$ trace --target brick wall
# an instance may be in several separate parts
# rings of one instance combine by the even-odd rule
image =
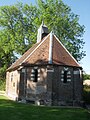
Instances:
[[[21,69],[21,72],[14,71],[10,72],[7,72],[6,89],[6,93],[11,97],[14,99],[16,99],[16,97],[21,97],[20,94],[20,89],[22,93],[23,92],[25,93],[23,94],[22,94],[22,98],[28,100],[36,102],[40,104],[51,105],[73,105],[73,101],[81,101],[82,99],[82,87],[83,89],[82,82],[82,77],[80,73],[81,73],[79,69],[72,68],[72,67],[54,66],[44,66],[42,67],[30,67],[23,69]],[[34,82],[33,76],[32,72],[34,68],[38,70],[37,82]],[[24,77],[21,81],[23,80],[23,87],[25,88],[22,88],[20,80],[20,75],[22,73],[24,74],[23,78]],[[65,84],[64,81],[64,71],[67,71],[67,81]],[[12,75],[13,73],[13,77],[12,79]],[[22,91],[23,89],[24,91]]]
[[[37,101],[42,101],[44,105],[45,104],[47,103],[45,103],[47,100],[47,95],[48,97],[47,92],[47,73],[46,68],[42,67],[44,68],[39,67],[37,68],[38,70],[38,77],[37,82],[32,81],[35,79],[32,79],[32,75],[33,77],[32,72],[32,71],[34,68],[33,66],[32,68],[28,68],[27,71],[27,86],[26,99],[32,101],[36,102]]]
[[[58,66],[54,66],[54,72],[49,73],[51,72],[49,72],[47,75],[49,76],[47,76],[48,82],[49,85],[46,85],[50,88],[46,88],[51,91],[52,104],[55,105],[73,105],[73,101],[80,101],[82,97],[82,79],[80,78],[79,69],[75,69],[75,70],[71,67],[64,67]],[[65,70],[69,71],[67,73],[67,81],[65,84],[63,81],[63,74],[62,74]]]
[[[16,100],[16,99],[18,96],[18,89],[17,89],[20,76],[19,75],[18,71],[16,69],[15,71],[9,72],[7,72],[6,77],[6,94],[11,98],[14,100]]]

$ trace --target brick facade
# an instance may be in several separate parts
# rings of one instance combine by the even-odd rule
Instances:
[[[16,100],[18,97],[19,92],[18,88],[19,88],[18,84],[20,79],[20,75],[18,71],[16,69],[15,71],[9,72],[7,72],[6,79],[6,93],[11,99]]]
[[[7,72],[7,77],[12,77],[12,73],[14,78],[15,79],[6,80],[8,81],[7,86],[7,90],[6,90],[8,95],[14,99],[22,100],[22,99],[26,100],[30,102],[47,105],[51,106],[52,105],[56,106],[65,105],[73,105],[73,102],[80,102],[82,99],[82,78],[80,70],[72,67],[58,66],[40,66],[42,67],[38,66],[36,67],[32,67],[24,68],[19,71]],[[37,82],[34,82],[33,76],[32,72],[34,68],[38,70]],[[64,84],[63,77],[64,71],[68,71],[67,78],[67,82],[65,83]]]

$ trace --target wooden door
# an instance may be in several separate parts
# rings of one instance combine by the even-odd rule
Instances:
[[[20,77],[19,88],[19,98],[22,99],[25,97],[25,84],[24,80],[25,82],[24,77],[24,73],[20,73]]]

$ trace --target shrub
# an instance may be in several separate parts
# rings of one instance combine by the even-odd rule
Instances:
[[[90,86],[86,85],[84,85],[83,96],[84,101],[88,104],[90,104]]]
[[[1,91],[5,91],[6,84],[5,80],[0,79],[0,89]]]

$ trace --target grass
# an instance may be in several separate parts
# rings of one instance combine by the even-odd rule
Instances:
[[[52,107],[36,106],[28,104],[16,103],[18,102],[11,101],[6,98],[7,97],[1,96],[0,97],[0,120],[89,120],[90,118],[90,114],[86,109],[78,108],[66,108]]]

